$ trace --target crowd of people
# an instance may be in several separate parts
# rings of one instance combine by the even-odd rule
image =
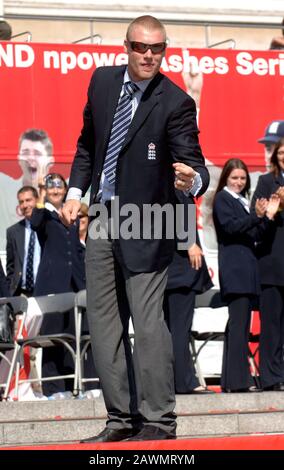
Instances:
[[[6,229],[7,260],[6,274],[0,264],[0,296],[17,295],[36,296],[87,289],[87,311],[93,355],[108,414],[106,427],[99,435],[91,437],[84,442],[103,442],[125,440],[174,439],[176,435],[175,394],[207,394],[213,392],[199,383],[192,360],[189,344],[196,296],[211,288],[212,284],[198,235],[186,250],[180,250],[174,240],[166,237],[167,226],[161,221],[161,237],[154,237],[156,228],[151,218],[147,228],[144,219],[139,219],[141,232],[145,229],[152,236],[128,238],[113,236],[112,227],[114,200],[119,196],[119,209],[134,204],[141,212],[145,205],[183,205],[185,221],[188,207],[194,207],[195,199],[205,193],[209,183],[209,175],[199,143],[195,100],[159,72],[167,48],[166,32],[162,23],[152,16],[146,15],[133,20],[128,27],[124,47],[128,57],[128,66],[98,67],[91,78],[81,131],[68,185],[62,174],[49,172],[54,161],[51,141],[44,130],[28,129],[20,138],[19,159],[23,173],[17,195],[18,212],[24,218]],[[269,150],[268,173],[260,176],[250,205],[250,176],[246,163],[236,158],[228,160],[222,169],[212,202],[213,220],[217,238],[220,287],[222,297],[228,306],[229,318],[225,333],[221,386],[225,393],[257,391],[252,385],[248,359],[248,341],[252,308],[258,308],[261,316],[260,359],[260,379],[263,390],[284,391],[284,266],[281,255],[283,235],[284,181],[284,121],[274,121],[267,128],[261,141]],[[66,374],[72,365],[65,351],[61,347],[43,350],[42,373],[44,377]],[[67,313],[44,317],[41,333],[74,332],[73,316]],[[70,390],[72,384],[62,380],[43,382],[43,393],[47,396]],[[88,223],[101,227],[107,212],[107,233],[105,237],[88,236]],[[80,200],[91,186],[90,201],[97,206],[88,219],[88,206]],[[133,352],[129,339],[128,329],[130,317],[134,325],[135,339]],[[119,227],[125,226],[126,219],[122,212],[118,221]],[[187,221],[187,231],[192,229]]]

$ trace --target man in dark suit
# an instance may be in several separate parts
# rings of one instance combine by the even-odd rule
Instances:
[[[6,277],[3,269],[1,259],[0,261],[0,297],[9,297],[10,295],[9,291]]]
[[[84,112],[84,125],[79,139],[70,177],[70,187],[63,213],[67,223],[74,221],[80,208],[80,198],[91,184],[91,204],[99,200],[102,217],[117,205],[119,234],[109,233],[107,237],[95,237],[98,218],[91,222],[86,250],[87,306],[89,324],[95,361],[108,413],[107,427],[97,436],[87,439],[93,442],[176,438],[175,398],[173,374],[173,356],[171,338],[165,322],[162,305],[167,279],[167,269],[174,253],[175,239],[166,236],[166,226],[164,218],[156,225],[142,213],[154,205],[174,209],[174,188],[198,192],[206,189],[209,179],[198,140],[195,103],[190,97],[159,72],[166,48],[166,34],[164,26],[155,18],[143,15],[129,25],[124,45],[128,58],[128,66],[104,67],[95,70],[89,87],[88,100]],[[135,333],[135,346],[132,358],[127,328],[129,315],[132,316]],[[136,233],[130,237],[127,228],[129,210],[134,214],[131,225]],[[125,126],[129,115],[131,123]]]
[[[20,221],[7,229],[7,239],[6,252],[7,256],[6,263],[7,279],[11,296],[16,295],[24,294],[28,296],[32,296],[34,290],[26,287],[26,272],[28,257],[28,252],[29,242],[32,231],[30,224],[31,215],[33,210],[36,206],[38,199],[38,194],[36,189],[31,186],[24,186],[18,191],[17,196],[19,204],[19,208],[24,218]],[[35,235],[35,240],[33,258],[33,279],[35,281],[40,260],[40,247],[36,233]]]
[[[211,391],[199,383],[196,373],[189,345],[195,306],[196,295],[206,292],[213,286],[201,247],[197,230],[196,232],[196,241],[186,250],[180,250],[176,249],[173,259],[168,270],[168,280],[164,298],[164,305],[165,317],[167,324],[172,336],[174,359],[175,394],[204,394],[211,393]],[[188,204],[195,211],[195,206],[194,199],[180,191],[176,191],[176,196],[179,203],[183,204],[184,208],[184,212],[185,228],[191,222],[187,220]]]

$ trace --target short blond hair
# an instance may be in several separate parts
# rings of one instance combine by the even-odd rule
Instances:
[[[150,15],[144,15],[139,17],[138,17],[131,22],[128,27],[126,35],[127,40],[130,40],[130,36],[133,29],[137,26],[141,26],[147,29],[152,30],[160,30],[164,33],[165,39],[166,41],[166,31],[164,25],[156,18]]]

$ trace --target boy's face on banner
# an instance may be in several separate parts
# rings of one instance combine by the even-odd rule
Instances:
[[[23,172],[23,185],[30,185],[36,188],[43,182],[43,179],[49,171],[49,167],[53,164],[54,160],[53,156],[48,155],[47,151],[44,145],[41,141],[33,141],[26,139],[24,139],[21,144],[19,151],[18,158],[20,166]]]

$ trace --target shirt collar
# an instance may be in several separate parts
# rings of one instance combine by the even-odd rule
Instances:
[[[139,82],[134,82],[142,93],[144,93],[146,89],[152,80],[153,79],[146,79],[148,80],[137,81]],[[128,72],[128,68],[127,67],[125,71],[123,83],[130,81],[132,81],[130,77]]]
[[[223,189],[236,199],[237,199],[241,196],[240,195],[231,190],[230,190],[226,185]]]
[[[245,205],[249,206],[249,202],[243,195],[235,193],[235,192],[231,190],[230,190],[226,185],[223,189],[229,193],[233,197],[236,199],[241,199],[245,204]]]
[[[45,208],[51,212],[54,211],[58,213],[59,214],[58,208],[57,210],[54,205],[53,206],[50,202],[46,202],[45,204]]]

